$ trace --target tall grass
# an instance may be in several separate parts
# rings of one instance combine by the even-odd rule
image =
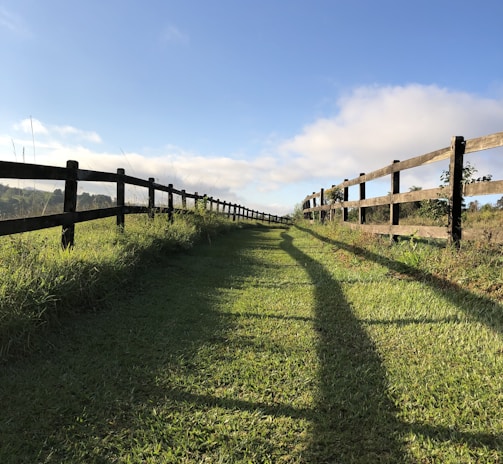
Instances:
[[[40,334],[45,326],[53,325],[66,316],[76,312],[98,310],[112,300],[114,295],[134,286],[137,271],[146,266],[159,255],[192,247],[194,243],[203,238],[208,240],[213,235],[235,225],[230,222],[209,212],[197,211],[193,214],[180,215],[171,223],[163,216],[158,216],[153,220],[140,216],[129,217],[124,232],[117,231],[113,217],[76,225],[76,246],[71,250],[60,249],[60,228],[56,228],[4,237],[0,241],[0,361],[13,354],[28,351],[33,347],[34,337]]]

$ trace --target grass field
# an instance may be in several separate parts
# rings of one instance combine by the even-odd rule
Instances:
[[[392,246],[345,230],[300,224],[289,229],[258,227],[235,230],[180,254],[160,256],[147,271],[134,274],[134,293],[127,288],[98,312],[78,315],[48,333],[42,348],[31,355],[14,359],[0,367],[0,463],[202,463],[442,463],[501,462],[503,458],[503,357],[501,289],[502,250],[485,247],[456,251],[410,240]]]

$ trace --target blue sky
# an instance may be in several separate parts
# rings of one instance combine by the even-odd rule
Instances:
[[[449,145],[452,134],[471,138],[503,130],[503,31],[501,27],[503,1],[467,1],[313,0],[141,0],[0,0],[0,159],[22,161],[23,148],[25,161],[58,166],[77,158],[82,168],[112,171],[119,167],[138,177],[155,177],[158,181],[280,214],[289,212],[307,194],[390,163],[394,159],[406,159]],[[503,179],[503,155],[488,154],[472,160],[481,174],[492,173],[494,179]],[[438,186],[441,168],[404,173],[403,185]],[[390,188],[387,180],[375,186],[376,193],[386,193]]]

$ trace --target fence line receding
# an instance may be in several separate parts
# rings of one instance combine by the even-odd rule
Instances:
[[[461,136],[452,137],[450,146],[403,161],[395,160],[389,165],[369,173],[362,173],[356,178],[346,179],[341,183],[319,191],[305,197],[302,203],[303,216],[307,219],[324,221],[334,219],[336,209],[342,210],[342,223],[352,228],[366,231],[370,233],[388,235],[394,238],[401,235],[448,239],[458,245],[461,239],[475,239],[481,232],[476,229],[462,229],[462,214],[463,196],[478,196],[496,194],[503,194],[503,180],[490,180],[466,184],[463,179],[464,157],[468,154],[503,146],[503,131],[489,135],[468,140]],[[400,192],[400,173],[405,170],[414,168],[449,159],[449,184],[443,187],[405,192]],[[439,199],[443,198],[448,202],[447,215],[447,226],[400,225],[400,205],[405,203]],[[390,191],[388,195],[370,198],[366,198],[366,182],[390,176]],[[389,224],[366,224],[366,208],[389,205]],[[349,201],[349,187],[359,186],[359,200]],[[356,223],[348,222],[348,212],[352,209],[358,209],[358,219]],[[339,201],[327,201],[327,197],[334,191],[342,192]]]
[[[65,168],[23,163],[0,161],[0,179],[65,180],[63,212],[56,214],[0,220],[0,236],[8,235],[54,227],[62,225],[62,234],[61,243],[64,248],[72,247],[74,243],[75,225],[77,223],[116,216],[119,229],[125,228],[125,215],[146,213],[152,218],[157,214],[167,214],[170,221],[174,220],[174,213],[186,213],[192,211],[187,205],[187,199],[193,200],[194,210],[203,202],[203,207],[218,214],[225,215],[235,221],[241,219],[261,221],[271,223],[287,224],[291,221],[289,217],[274,215],[250,209],[238,204],[195,193],[188,193],[184,190],[175,189],[171,183],[167,186],[156,183],[154,177],[146,180],[127,175],[124,169],[119,168],[116,173],[112,173],[80,169],[77,161],[69,160]],[[77,211],[77,193],[79,181],[116,183],[116,207]],[[125,191],[128,184],[148,189],[148,206],[127,205],[125,201]],[[168,193],[168,206],[156,206],[156,191]],[[181,207],[175,207],[174,195],[179,197]]]

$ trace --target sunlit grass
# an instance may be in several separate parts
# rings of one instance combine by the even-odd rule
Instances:
[[[498,292],[486,284],[495,280],[501,267],[501,250],[491,244],[465,245],[459,250],[413,239],[394,244],[340,228],[301,224],[289,229],[254,228],[237,230],[180,254],[160,257],[136,276],[134,290],[116,293],[107,310],[78,316],[48,336],[46,350],[5,364],[0,382],[0,462],[88,463],[109,462],[132,463],[335,463],[500,462],[503,458],[503,399],[499,382],[503,375],[503,314]]]

